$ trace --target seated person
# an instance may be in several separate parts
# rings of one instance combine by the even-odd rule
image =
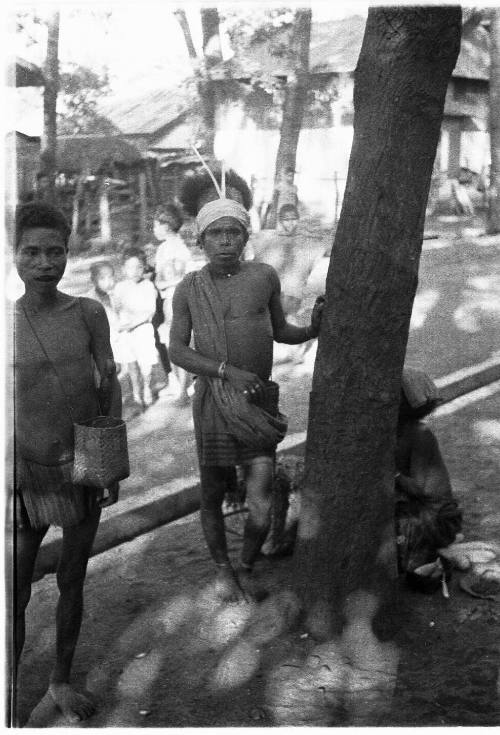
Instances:
[[[437,550],[452,543],[460,530],[462,516],[453,497],[449,475],[435,433],[422,420],[431,413],[439,402],[437,388],[423,372],[419,378],[411,369],[403,374],[401,398],[398,421],[395,459],[396,519],[400,569],[408,571],[437,558]],[[414,390],[414,379],[426,378],[429,384],[422,390]]]

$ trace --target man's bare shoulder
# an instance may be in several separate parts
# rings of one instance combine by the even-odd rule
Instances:
[[[278,278],[275,268],[267,263],[259,261],[243,261],[241,265],[243,272],[247,272],[252,275],[265,277],[270,278],[268,277]]]
[[[103,306],[100,302],[93,298],[87,296],[79,297],[80,305],[86,316],[93,318],[98,318],[106,315],[105,310]]]

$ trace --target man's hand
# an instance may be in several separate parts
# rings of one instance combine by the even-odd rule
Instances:
[[[246,396],[248,401],[259,403],[264,396],[265,386],[264,382],[254,373],[240,369],[229,364],[225,369],[225,377],[237,391],[241,392]]]
[[[106,488],[108,495],[99,501],[99,506],[102,508],[110,506],[114,504],[118,501],[119,493],[119,483],[115,482],[108,488]]]
[[[322,295],[316,298],[311,317],[311,323],[309,331],[311,337],[318,337],[325,301],[325,297]]]

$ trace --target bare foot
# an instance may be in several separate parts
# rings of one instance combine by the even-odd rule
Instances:
[[[231,566],[227,565],[228,566],[218,566],[217,568],[215,586],[217,595],[223,602],[236,603],[246,600],[245,594],[239,582],[237,575]]]
[[[88,718],[95,712],[95,706],[88,698],[77,692],[67,683],[51,683],[48,690],[55,704],[65,717],[74,723]]]
[[[246,598],[255,600],[257,603],[269,596],[269,591],[265,589],[257,584],[254,579],[252,569],[244,566],[240,566],[237,571],[237,575],[240,586],[243,590]]]

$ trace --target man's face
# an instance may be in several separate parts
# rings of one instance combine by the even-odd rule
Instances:
[[[56,229],[41,227],[33,227],[25,230],[22,234],[16,253],[15,261],[18,274],[25,284],[27,292],[32,291],[39,293],[49,293],[55,290],[64,273],[67,261],[67,251],[63,235]]]
[[[221,217],[209,225],[204,232],[202,238],[202,247],[210,263],[223,267],[232,267],[238,262],[248,238],[248,235],[245,229],[238,220],[232,217]]]
[[[207,190],[201,194],[198,203],[198,210],[200,210],[203,206],[209,202],[214,201],[219,199],[219,196],[214,188]],[[243,204],[243,198],[240,190],[230,186],[226,187],[226,198],[239,202],[241,204]]]

